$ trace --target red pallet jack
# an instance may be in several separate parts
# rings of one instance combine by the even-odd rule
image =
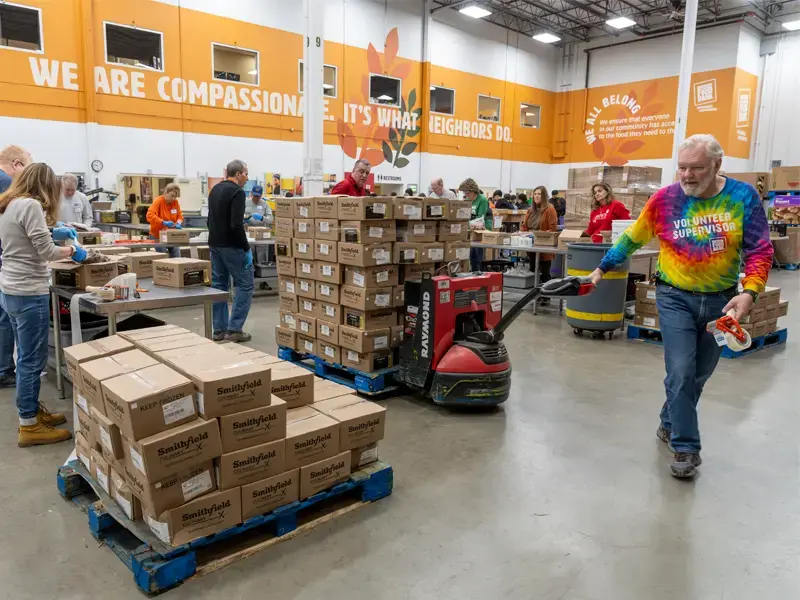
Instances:
[[[420,281],[407,281],[404,288],[406,308],[403,343],[400,350],[399,371],[396,377],[410,387],[429,397],[437,404],[451,406],[496,406],[507,400],[510,392],[511,364],[503,341],[504,333],[528,304],[540,296],[551,298],[584,295],[595,288],[587,277],[570,277],[550,281],[531,290],[502,317],[503,274],[486,272],[430,276],[426,273]]]

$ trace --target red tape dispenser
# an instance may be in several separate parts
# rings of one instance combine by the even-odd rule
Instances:
[[[707,324],[707,331],[714,336],[719,347],[727,346],[732,350],[737,351],[741,351],[750,347],[752,342],[750,335],[733,316],[734,312],[730,310],[726,315],[718,319]]]

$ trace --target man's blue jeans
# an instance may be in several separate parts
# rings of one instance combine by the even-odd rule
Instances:
[[[707,323],[721,317],[723,308],[735,292],[701,295],[685,291],[660,283],[657,288],[657,304],[660,326],[664,347],[666,374],[665,380],[666,400],[660,415],[662,425],[671,432],[670,445],[675,452],[699,453],[701,449],[697,412],[697,405],[704,387],[717,365],[722,349],[717,344],[712,334],[706,331]]]
[[[46,366],[48,350],[49,308],[49,295],[21,296],[8,295],[0,293],[0,302],[7,313],[12,327],[18,354],[16,372],[16,401],[20,418],[36,418],[39,407],[40,377]]]
[[[232,308],[229,316],[227,302],[218,302],[213,304],[213,329],[215,334],[229,332],[241,332],[250,310],[254,286],[254,269],[252,265],[245,268],[246,258],[244,249],[228,247],[212,247],[210,250],[212,266],[212,288],[229,291],[229,280],[233,278],[235,293]]]
[[[15,369],[14,356],[14,334],[10,319],[5,310],[0,305],[0,378],[6,377],[14,373]]]
[[[180,258],[180,247],[172,247],[158,246],[154,249],[158,252],[168,253],[169,258]],[[160,240],[152,236],[148,236],[150,240],[157,242]]]
[[[484,248],[470,248],[470,267],[472,271],[481,271],[481,265],[484,260]]]

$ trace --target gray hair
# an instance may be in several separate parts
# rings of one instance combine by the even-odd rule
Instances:
[[[708,157],[713,161],[722,161],[724,154],[723,148],[717,139],[712,134],[695,134],[685,139],[679,146],[678,153],[688,149],[693,149],[702,146],[705,150]]]
[[[229,162],[226,166],[226,177],[234,177],[238,173],[243,173],[247,168],[246,163],[238,159],[236,159]]]
[[[432,179],[431,184],[431,185],[435,184],[444,186],[443,185],[443,178],[441,177],[436,177]]]
[[[369,161],[365,159],[361,158],[363,159],[358,159],[355,163],[353,169],[357,169],[359,165],[364,165],[362,166],[368,169],[371,169],[371,165]]]
[[[78,179],[74,174],[70,173],[66,173],[61,177],[62,183],[62,185],[68,183],[72,183],[76,185],[76,187],[78,183]]]

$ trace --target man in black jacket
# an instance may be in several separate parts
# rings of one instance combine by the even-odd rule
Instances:
[[[243,187],[248,178],[248,167],[242,160],[233,160],[227,164],[226,171],[227,178],[213,187],[209,195],[208,238],[212,264],[212,286],[217,289],[228,291],[231,277],[236,288],[231,312],[229,316],[227,302],[218,302],[213,304],[213,340],[218,341],[225,339],[234,342],[250,342],[251,336],[242,330],[250,309],[254,286],[253,256],[246,237],[244,222],[246,196]]]

